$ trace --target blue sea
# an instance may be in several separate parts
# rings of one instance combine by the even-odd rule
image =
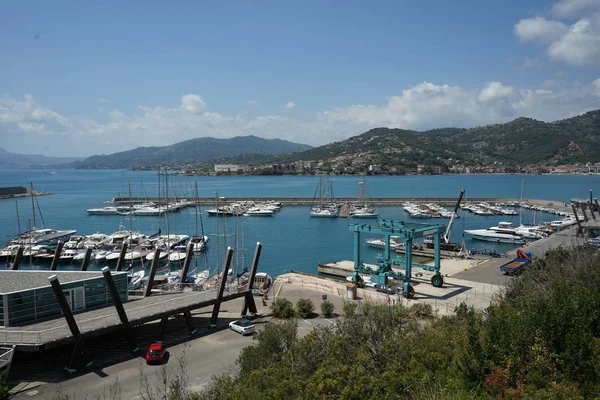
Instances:
[[[215,218],[203,213],[201,220],[205,232],[210,238],[209,250],[193,262],[192,268],[202,269],[222,264],[226,246],[234,247],[234,261],[238,269],[250,266],[256,242],[260,241],[263,245],[259,269],[274,276],[290,270],[316,273],[319,263],[353,258],[353,234],[347,226],[357,221],[350,219],[309,218],[307,206],[287,206],[270,218],[244,217]],[[128,197],[130,187],[132,196],[157,196],[159,182],[157,172],[105,170],[97,171],[80,170],[1,171],[0,186],[33,186],[35,190],[53,193],[37,197],[35,205],[37,228],[77,229],[78,234],[104,233],[111,234],[121,226],[150,235],[160,229],[166,234],[166,217],[137,216],[89,216],[85,209],[105,206],[104,202],[118,196]],[[434,176],[384,176],[367,178],[371,197],[457,197],[462,187],[466,189],[465,199],[480,197],[503,197],[520,198],[523,183],[523,198],[543,199],[555,202],[568,202],[572,198],[588,198],[590,188],[600,192],[600,175],[438,175]],[[169,196],[192,198],[196,181],[200,197],[231,197],[246,196],[270,198],[275,197],[313,197],[320,178],[311,176],[227,177],[199,177],[171,175],[169,179]],[[5,243],[32,224],[32,198],[0,199],[0,242]],[[559,219],[554,215],[522,210],[522,216],[478,216],[462,211],[452,230],[452,241],[461,243],[463,229],[486,228],[504,220],[528,223]],[[191,207],[169,215],[169,231],[194,236],[196,223],[195,209]],[[335,197],[357,196],[359,177],[354,176],[330,177]],[[500,252],[509,250],[511,245],[466,240],[467,248]],[[398,220],[411,220],[401,207],[377,207],[381,217]],[[363,261],[373,263],[378,251],[364,246]],[[417,221],[447,224],[446,219],[422,220]],[[59,268],[78,268],[75,266],[60,266]]]

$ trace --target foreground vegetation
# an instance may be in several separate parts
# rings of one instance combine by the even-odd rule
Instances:
[[[430,311],[421,306],[411,309],[397,305],[365,305],[360,309],[349,302],[344,308],[344,317],[332,328],[318,327],[305,337],[299,338],[294,320],[273,324],[257,335],[255,344],[243,350],[238,360],[236,373],[214,377],[211,383],[199,397],[206,399],[310,399],[314,398],[375,399],[441,399],[504,398],[561,399],[600,398],[600,256],[595,249],[585,248],[573,250],[558,249],[536,262],[518,279],[483,313],[460,304],[454,316],[430,318]]]

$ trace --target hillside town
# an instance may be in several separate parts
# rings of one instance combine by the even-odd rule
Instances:
[[[479,165],[467,165],[460,163],[453,163],[452,159],[444,160],[443,165],[418,164],[414,167],[379,164],[370,164],[359,157],[347,156],[342,156],[329,160],[320,160],[300,161],[282,164],[266,164],[256,165],[234,164],[214,164],[214,168],[207,167],[199,168],[189,165],[176,167],[184,174],[222,176],[220,175],[428,175],[451,174],[508,174],[512,173],[527,174],[600,174],[600,163],[578,163],[566,165],[547,166],[541,165],[516,166],[497,162]]]

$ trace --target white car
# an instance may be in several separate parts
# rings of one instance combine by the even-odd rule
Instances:
[[[230,322],[229,325],[230,329],[243,335],[251,334],[255,332],[255,326],[250,320],[243,318],[245,319],[242,319]]]

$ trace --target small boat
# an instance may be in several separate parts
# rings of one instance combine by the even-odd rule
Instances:
[[[177,271],[169,272],[167,275],[167,282],[171,284],[178,283],[182,282],[181,281],[181,270],[179,270]]]
[[[368,246],[377,248],[382,249],[385,247],[385,241],[382,239],[368,239],[366,242]],[[391,249],[393,250],[399,247],[404,245],[405,244],[394,239],[399,239],[399,237],[390,237],[390,242],[389,244]]]
[[[310,217],[327,218],[337,218],[339,215],[339,207],[336,203],[333,193],[332,184],[329,180],[323,177],[320,177],[318,185],[315,192],[309,214]]]
[[[377,286],[377,284],[373,283],[371,280],[371,276],[363,276],[361,275],[360,277],[365,287],[376,288]],[[347,276],[346,279],[347,281],[352,282],[353,280],[353,276]]]
[[[379,213],[377,213],[372,205],[372,201],[368,187],[367,183],[363,180],[358,182],[358,200],[356,204],[352,204],[350,210],[349,215],[354,218],[378,218]]]
[[[193,251],[196,252],[200,252],[204,251],[207,245],[209,240],[208,236],[204,236],[201,235],[192,237],[190,241],[193,245]]]
[[[309,215],[312,217],[327,218],[337,218],[338,216],[337,210],[335,210],[328,208],[322,208],[316,207],[318,208],[314,208],[309,211]]]
[[[141,286],[144,276],[145,278],[145,273],[144,269],[139,271],[130,273],[130,275],[128,275],[129,285],[129,290],[138,290]]]
[[[186,246],[176,246],[173,250],[169,255],[168,257],[170,262],[182,262],[186,259],[187,255],[186,250]]]
[[[77,249],[64,249],[62,253],[59,258],[60,263],[68,263],[73,262],[75,257],[79,252]]]
[[[201,286],[206,283],[208,279],[210,274],[210,270],[206,268],[206,270],[200,272],[196,274],[188,275],[186,281],[192,283],[197,286]]]

